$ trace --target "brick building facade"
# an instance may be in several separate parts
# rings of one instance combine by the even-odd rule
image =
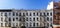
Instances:
[[[54,5],[53,13],[53,25],[54,23],[53,27],[55,28],[59,28],[58,27],[60,28],[60,2],[54,2],[54,3],[53,7]]]

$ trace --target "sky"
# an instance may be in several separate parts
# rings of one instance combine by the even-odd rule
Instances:
[[[60,0],[53,0],[56,2],[60,1]]]
[[[20,9],[46,9],[49,2],[51,2],[51,0],[0,0],[0,9],[13,9],[11,8]]]

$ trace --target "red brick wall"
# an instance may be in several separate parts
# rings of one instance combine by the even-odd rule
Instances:
[[[56,23],[60,25],[60,2],[55,2],[54,5],[53,13],[54,11],[53,16],[53,23],[56,24]]]
[[[54,2],[54,6],[53,13],[53,24],[58,25],[60,25],[60,2]],[[58,27],[52,27],[55,28],[60,28],[60,26]]]

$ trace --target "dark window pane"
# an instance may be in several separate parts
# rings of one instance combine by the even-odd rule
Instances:
[[[37,16],[37,21],[39,21],[38,18]]]
[[[52,12],[50,14],[52,17]]]
[[[16,17],[17,22],[18,21],[18,17]]]
[[[18,13],[16,13],[16,16],[18,16]]]
[[[49,13],[47,13],[47,16],[49,16]]]
[[[38,22],[37,25],[38,27]]]
[[[49,27],[49,23],[47,23],[48,28]]]
[[[35,16],[35,13],[33,13],[33,16]]]
[[[28,23],[26,23],[27,25],[26,26],[28,27]]]
[[[9,13],[9,17],[11,15],[10,11]]]
[[[50,25],[52,28],[52,23]]]
[[[1,21],[3,21],[3,18],[1,16]]]
[[[7,13],[5,13],[5,16],[7,16]]]
[[[41,16],[40,19],[41,20],[42,20]]]
[[[44,11],[44,16],[46,16],[45,12]]]
[[[25,18],[23,18],[23,21],[25,21]]]
[[[11,21],[11,18],[9,18],[9,21]]]
[[[31,12],[30,15],[31,17]]]
[[[25,13],[23,13],[23,16],[25,16]]]
[[[52,17],[50,17],[50,21],[52,21]]]
[[[37,15],[38,17],[38,12]]]
[[[33,23],[34,28],[35,27],[35,23]]]
[[[13,20],[14,21],[15,21],[14,17]]]
[[[35,21],[35,17],[34,16],[33,21]]]
[[[42,16],[42,13],[40,13],[40,16]]]
[[[20,17],[19,21],[22,21]]]
[[[21,16],[21,13],[19,13],[19,16]]]
[[[11,23],[10,22],[8,26],[11,27]]]
[[[13,12],[13,16],[15,16],[15,12]]]
[[[31,24],[33,23],[30,23],[30,28],[32,25]]]
[[[28,21],[28,18],[26,18],[26,21]]]
[[[49,17],[47,17],[47,21],[49,21]]]
[[[31,22],[31,17],[30,20]]]
[[[25,14],[28,16],[28,13]]]

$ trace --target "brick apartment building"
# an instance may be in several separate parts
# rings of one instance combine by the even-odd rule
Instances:
[[[53,27],[56,28],[60,28],[60,2],[54,2],[53,14],[53,25],[54,23]]]

